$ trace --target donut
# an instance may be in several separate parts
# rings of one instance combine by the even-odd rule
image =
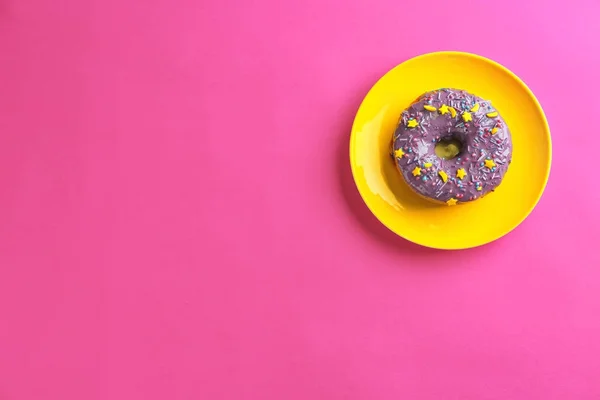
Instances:
[[[512,141],[508,126],[490,102],[462,90],[443,88],[425,93],[417,98],[400,116],[392,141],[392,155],[399,171],[410,188],[423,197],[441,204],[454,205],[468,202],[481,198],[496,189],[502,181],[512,160]]]

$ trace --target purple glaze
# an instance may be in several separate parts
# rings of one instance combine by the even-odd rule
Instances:
[[[509,129],[500,115],[487,117],[487,113],[498,112],[489,102],[464,91],[444,88],[423,94],[407,109],[403,111],[393,138],[392,156],[400,149],[406,154],[395,158],[398,167],[408,185],[419,194],[436,201],[446,202],[455,200],[459,203],[466,202],[480,198],[492,191],[500,184],[512,159],[512,143]],[[438,141],[452,136],[462,143],[462,152],[455,158],[446,161],[435,154],[435,146]],[[455,108],[457,115],[453,118],[450,111],[442,115],[438,109],[444,105]],[[457,171],[462,168],[466,171],[466,175],[462,180],[457,177]],[[462,119],[465,112],[470,113],[473,121],[466,122]],[[418,126],[411,128],[407,126],[411,119],[417,120]],[[490,169],[484,164],[486,160],[490,160],[496,165]],[[412,175],[415,167],[421,168],[421,175],[417,176]],[[439,171],[444,171],[448,178],[444,183]],[[423,107],[427,105],[435,107],[436,111],[428,111]],[[480,104],[478,111],[470,111],[476,104]],[[425,163],[432,163],[431,167],[425,168]],[[495,134],[490,133],[496,128]]]

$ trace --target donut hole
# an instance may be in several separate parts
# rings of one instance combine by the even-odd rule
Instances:
[[[447,160],[453,159],[459,156],[462,151],[463,143],[456,136],[452,135],[441,139],[436,143],[435,148],[435,153],[438,157],[442,159]]]

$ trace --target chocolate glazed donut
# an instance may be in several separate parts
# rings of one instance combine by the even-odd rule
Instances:
[[[491,103],[464,91],[444,88],[423,94],[402,113],[393,137],[392,146],[393,155],[398,168],[408,185],[419,194],[434,201],[453,205],[478,199],[495,190],[502,181],[512,158],[512,142],[509,129],[497,110],[492,107]]]

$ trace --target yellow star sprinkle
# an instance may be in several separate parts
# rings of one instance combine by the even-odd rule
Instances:
[[[481,191],[482,189],[481,185],[480,187],[479,185],[477,188],[477,191]]]
[[[437,111],[437,108],[431,105],[424,105],[424,109],[430,111],[435,112],[433,111]]]
[[[495,127],[491,130],[491,134],[494,135],[498,132],[498,128],[496,127]]]
[[[395,157],[400,158],[401,158],[405,155],[404,151],[400,148],[401,149],[397,149],[394,153]]]
[[[447,105],[443,104],[439,109],[440,110],[438,110],[440,114],[444,115],[449,111],[449,107]]]
[[[469,110],[472,112],[476,112],[478,111],[480,106],[479,103],[475,103],[475,105]]]
[[[447,182],[448,178],[448,177],[445,171],[439,171],[439,173],[438,174],[444,183]]]
[[[489,118],[493,118],[498,116],[498,112],[496,111],[488,113],[485,115]]]
[[[494,161],[490,159],[486,159],[484,163],[485,167],[488,167],[486,168],[491,169],[495,167],[496,165]]]
[[[446,203],[449,206],[453,206],[457,204],[458,200],[454,198],[449,199]]]
[[[472,117],[470,112],[465,112],[462,114],[462,118],[464,122],[467,122],[472,121]]]
[[[457,112],[455,108],[451,107],[449,107],[449,108],[452,118],[455,118],[457,114]]]
[[[416,166],[412,172],[413,176],[420,176],[421,174],[421,168],[417,167]]]
[[[432,165],[432,163],[428,162],[426,163],[424,163],[424,167],[426,168],[430,168]]]
[[[467,175],[465,169],[463,168],[461,168],[457,170],[456,177],[461,180]]]
[[[414,128],[418,126],[418,123],[416,119],[412,119],[407,122],[407,127],[412,128]]]

